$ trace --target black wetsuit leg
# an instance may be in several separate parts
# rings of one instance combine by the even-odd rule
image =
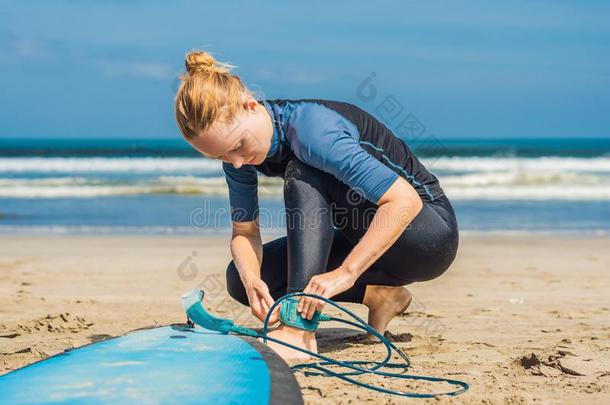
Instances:
[[[288,292],[302,291],[314,275],[333,270],[339,266],[365,233],[376,211],[376,206],[333,176],[293,158],[287,163],[284,180],[287,236],[276,239],[263,245],[263,259],[261,269],[261,277],[269,287],[272,296],[275,300]],[[459,235],[455,213],[448,199],[444,196],[430,202],[424,202],[423,208],[389,249],[361,275],[352,288],[331,298],[336,301],[362,303],[367,285],[402,286],[413,282],[431,280],[443,274],[449,267],[457,254]],[[248,305],[247,295],[232,260],[226,271],[228,293],[242,304]]]

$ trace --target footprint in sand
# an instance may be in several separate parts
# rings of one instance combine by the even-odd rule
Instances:
[[[398,342],[410,342],[412,341],[414,336],[410,333],[396,333],[396,334],[389,331],[384,332],[384,337],[390,341],[395,343]]]
[[[420,311],[408,311],[398,315],[398,317],[406,317],[410,318],[413,317],[434,318],[438,318],[438,316],[436,315]]]
[[[27,323],[18,325],[17,329],[30,333],[37,331],[47,331],[51,333],[60,333],[67,332],[78,333],[79,331],[87,329],[95,323],[89,322],[83,317],[65,312],[67,313],[54,314],[56,315],[48,314],[46,317],[37,319]]]
[[[536,353],[532,352],[519,357],[516,362],[520,367],[533,375],[548,377],[556,376],[562,374],[574,376],[584,376],[598,374],[605,372],[596,361],[590,358],[584,358],[571,351],[556,347],[548,352]]]

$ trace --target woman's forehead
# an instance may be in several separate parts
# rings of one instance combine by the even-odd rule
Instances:
[[[216,122],[208,128],[208,131],[212,136],[220,138],[230,138],[234,139],[240,135],[243,130],[247,128],[248,123],[246,119],[248,117],[235,117],[231,122],[223,121],[218,121]]]
[[[240,139],[240,131],[232,131],[226,126],[213,126],[204,131],[198,136],[192,139],[191,142],[200,152],[204,152],[208,155],[217,156],[222,155],[231,149],[234,143]]]

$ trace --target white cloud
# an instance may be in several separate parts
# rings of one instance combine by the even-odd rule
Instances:
[[[112,77],[122,76],[143,78],[162,79],[168,79],[173,73],[172,67],[168,64],[160,62],[148,61],[129,61],[103,60],[96,63],[97,67],[101,70],[103,74]]]
[[[278,82],[297,84],[317,84],[326,82],[330,79],[327,76],[314,72],[292,66],[287,67],[274,69],[275,68],[260,68],[255,70],[254,74],[258,79],[271,80]]]
[[[16,40],[13,44],[13,48],[16,56],[20,57],[38,59],[44,59],[48,58],[50,54],[48,50],[43,47],[41,43],[33,39],[29,38],[21,38]]]

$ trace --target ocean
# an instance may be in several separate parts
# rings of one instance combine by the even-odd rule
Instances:
[[[227,190],[220,162],[202,157],[181,139],[170,140],[80,139],[0,139],[0,233],[169,234],[211,234],[231,232]],[[455,208],[461,232],[536,232],[558,234],[588,233],[603,234],[610,232],[610,139],[509,139],[487,140],[463,139],[428,139],[417,142],[407,142],[430,171],[436,175]],[[282,180],[262,176],[258,178],[262,228],[280,232],[285,227],[282,195]]]

